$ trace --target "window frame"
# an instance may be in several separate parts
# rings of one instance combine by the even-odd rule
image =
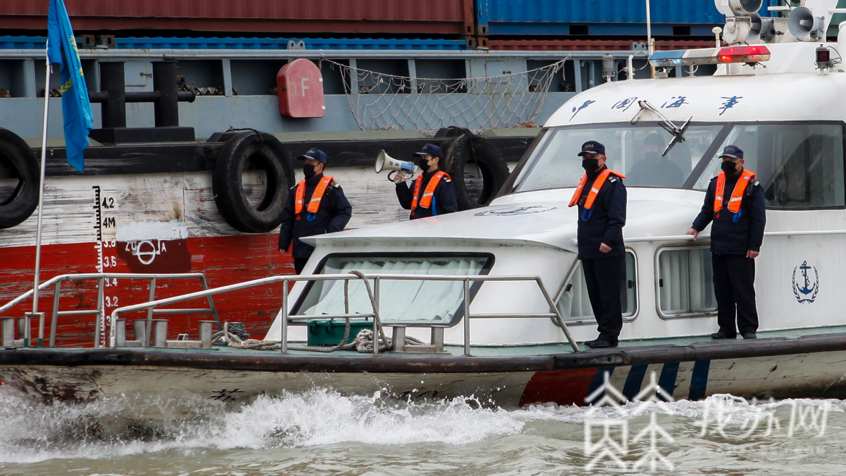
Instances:
[[[331,253],[322,257],[312,274],[321,274],[329,259],[359,258],[487,258],[477,276],[489,275],[495,263],[495,255],[491,253],[485,253],[473,252],[469,253],[451,252],[395,252],[381,253],[377,252],[353,253]],[[464,316],[464,302],[463,299],[451,321],[444,323],[393,323],[389,325],[399,325],[407,327],[438,327],[447,328],[452,327],[461,322]],[[297,298],[289,314],[294,315],[299,313],[303,303],[310,292],[316,281],[307,281],[304,289]],[[475,281],[470,284],[470,303],[472,303],[483,283],[482,281]],[[289,325],[307,325],[307,321],[303,323],[292,323]]]
[[[516,190],[534,170],[537,165],[537,161],[529,162],[534,156],[545,153],[555,135],[561,130],[572,129],[589,129],[609,129],[623,126],[627,128],[651,128],[660,127],[660,121],[639,121],[635,124],[626,122],[553,126],[545,128],[543,136],[539,136],[530,148],[531,152],[524,157],[525,162],[521,161],[512,173],[516,178],[513,183],[508,184],[508,193],[503,195],[563,189],[576,187],[557,187],[529,190]],[[715,139],[707,149],[700,160],[691,170],[691,174],[681,187],[663,187],[632,185],[626,187],[649,188],[686,189],[691,189],[696,180],[691,179],[697,171],[701,173],[710,161],[710,159],[703,164],[704,157],[712,157],[733,126],[740,123],[704,122],[691,122],[691,126],[721,126],[720,131],[715,135]]]
[[[839,125],[841,130],[843,157],[843,185],[846,190],[846,122],[833,120],[821,120],[817,121],[750,121],[726,123],[722,132],[714,142],[708,152],[716,145],[718,149],[727,136],[736,126],[753,125],[759,126],[790,125],[812,125],[816,126],[827,125]],[[686,182],[683,187],[692,189],[692,186],[708,166],[714,157],[711,154],[711,159],[706,160],[707,155],[704,155],[695,168]],[[766,204],[766,210],[791,211],[839,210],[846,210],[846,201],[843,206],[804,207],[792,207],[788,208],[778,207],[774,207],[769,203]]]
[[[639,265],[637,253],[631,247],[626,247],[625,252],[632,255],[633,261],[634,303],[634,312],[629,316],[623,316],[623,323],[628,323],[632,322],[639,316],[640,310],[640,301],[639,294],[640,290],[639,281],[639,273],[638,271]],[[563,281],[553,299],[556,309],[561,298],[581,262],[581,260],[575,259],[568,270]],[[564,319],[566,326],[575,326],[597,324],[595,317],[588,319],[572,320]],[[554,323],[558,323],[553,320]]]
[[[677,251],[708,250],[710,253],[710,245],[691,245],[685,246],[671,245],[661,246],[656,250],[653,264],[655,299],[655,309],[658,316],[663,320],[685,319],[696,318],[709,318],[716,317],[718,310],[703,312],[692,312],[680,314],[673,314],[667,315],[661,310],[660,291],[660,255],[666,251]]]
[[[839,125],[842,130],[844,171],[843,184],[846,189],[846,122],[834,120],[816,120],[812,121],[749,121],[727,122],[691,122],[691,125],[723,126],[698,162],[692,169],[690,174],[681,187],[658,187],[626,185],[635,188],[660,188],[705,191],[692,188],[718,151],[720,147],[734,128],[738,126],[749,125],[771,126],[776,125],[788,126],[793,125]],[[561,130],[580,128],[584,130],[588,126],[593,129],[603,129],[619,127],[654,127],[658,122],[640,121],[634,125],[627,122],[621,122],[585,125],[564,125],[545,128],[530,148],[524,158],[512,174],[516,178],[513,182],[507,184],[507,192],[498,196],[570,188],[575,187],[558,187],[530,190],[517,190],[524,182],[526,177],[533,172],[538,162],[530,160],[537,155],[545,153],[555,135]],[[792,211],[837,210],[846,210],[846,203],[842,206],[777,208],[771,207],[768,203],[767,210]]]

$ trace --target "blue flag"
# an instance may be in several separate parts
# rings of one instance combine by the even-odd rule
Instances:
[[[63,0],[50,0],[48,19],[48,59],[51,64],[59,63],[61,67],[61,85],[66,153],[69,164],[81,172],[83,171],[83,150],[89,146],[88,134],[93,127],[90,102],[75,39],[67,12]],[[49,96],[49,85],[45,90],[45,101]]]

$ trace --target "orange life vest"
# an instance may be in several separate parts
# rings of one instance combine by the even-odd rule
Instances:
[[[418,205],[422,208],[430,208],[433,195],[441,179],[445,177],[450,180],[449,175],[442,171],[437,171],[428,183],[421,199],[420,194],[423,176],[422,174],[416,179],[413,194],[411,210],[413,216]]]
[[[589,219],[592,213],[592,208],[598,194],[609,175],[613,174],[621,178],[625,178],[625,175],[606,168],[599,175],[594,181],[586,199],[584,205],[585,211],[583,214],[582,218],[585,222]],[[587,180],[587,174],[584,174],[580,181],[574,194],[569,204],[569,208],[575,206],[578,202]],[[583,215],[586,211],[588,216]]]
[[[334,178],[330,176],[324,176],[317,185],[308,204],[307,210],[311,216],[317,213],[324,194],[329,184],[333,182]],[[294,202],[296,219],[300,221],[303,209],[306,186],[306,180],[301,180],[298,184],[295,194],[295,200]]]
[[[735,214],[734,220],[736,223],[740,216],[741,205],[743,196],[750,181],[757,176],[754,172],[744,169],[734,188],[727,206],[728,210]],[[717,217],[723,207],[726,176],[725,172],[721,171],[718,175],[715,190],[714,205],[713,209]]]

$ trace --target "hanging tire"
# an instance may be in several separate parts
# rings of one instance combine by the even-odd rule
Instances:
[[[40,178],[40,168],[37,160],[30,147],[17,135],[6,129],[0,128],[0,229],[13,227],[21,223],[31,216],[37,207],[38,201]]]
[[[280,225],[290,189],[293,185],[294,176],[289,157],[278,140],[270,134],[249,131],[239,133],[228,139],[217,155],[213,175],[213,190],[218,210],[228,224],[239,231],[251,233],[265,233],[271,231]],[[254,189],[260,187],[254,183],[244,183],[244,172],[250,170],[264,170],[266,178],[264,190],[256,194]]]
[[[465,210],[487,205],[496,195],[508,178],[509,174],[508,166],[498,149],[492,144],[486,140],[465,132],[454,139],[447,148],[445,160],[445,169],[451,178],[456,190],[459,210]]]

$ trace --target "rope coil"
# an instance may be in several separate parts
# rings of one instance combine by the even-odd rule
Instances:
[[[253,350],[281,350],[281,345],[278,341],[250,339],[243,323],[233,323],[225,322],[223,331],[219,331],[212,336],[212,344],[224,342],[228,347]],[[346,343],[350,336],[351,326],[349,316],[345,320],[345,329],[344,336],[338,345],[328,347],[318,346],[288,346],[289,350],[305,351],[329,353],[339,350],[355,350],[361,353],[373,353],[374,345],[373,331],[368,329],[362,329],[350,343]],[[379,346],[379,353],[393,348],[393,342],[386,336],[379,316],[379,312],[375,297],[369,282],[362,271],[353,270],[349,272],[363,280],[374,314],[374,318],[381,342]],[[349,280],[344,280],[344,296],[345,314],[349,314]],[[425,344],[418,339],[411,337],[406,337],[406,343],[412,345],[420,345]]]

